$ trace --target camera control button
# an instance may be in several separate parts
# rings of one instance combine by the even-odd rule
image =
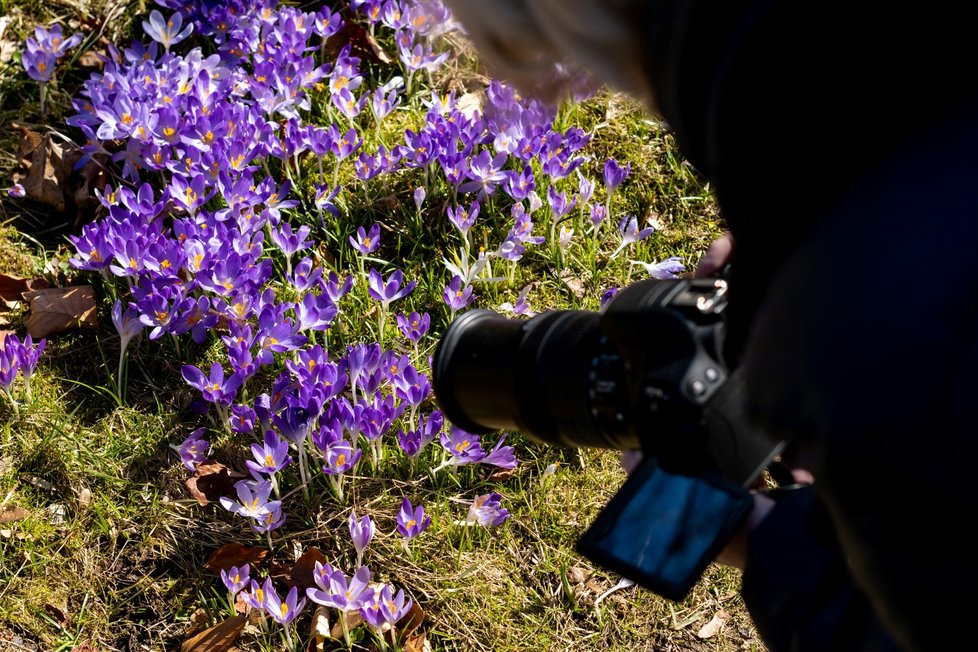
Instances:
[[[704,374],[707,381],[711,383],[718,382],[720,374],[715,368],[710,367],[705,370]]]
[[[689,383],[689,388],[693,396],[697,397],[701,396],[706,393],[707,388],[704,382],[700,380],[694,380]]]

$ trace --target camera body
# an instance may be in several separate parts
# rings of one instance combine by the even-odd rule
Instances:
[[[723,279],[648,280],[627,286],[599,313],[584,311],[551,311],[527,320],[512,320],[487,310],[472,310],[455,319],[440,342],[433,361],[433,386],[442,411],[456,426],[475,434],[500,429],[518,430],[545,444],[642,450],[644,461],[577,545],[584,554],[671,599],[682,599],[754,503],[746,489],[782,447],[749,424],[737,372],[729,370],[722,360],[727,284]]]
[[[626,287],[599,313],[584,311],[548,311],[529,320],[512,320],[487,310],[472,310],[458,317],[440,341],[434,357],[434,389],[442,411],[451,422],[469,432],[482,433],[500,429],[518,430],[545,444],[641,450],[668,472],[690,475],[715,473],[741,485],[753,480],[771,456],[771,441],[750,426],[739,404],[739,383],[733,382],[722,357],[727,284],[723,279],[646,280]]]

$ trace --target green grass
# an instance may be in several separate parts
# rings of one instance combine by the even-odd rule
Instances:
[[[88,642],[97,650],[175,650],[197,623],[213,624],[227,615],[226,595],[219,579],[202,567],[211,552],[228,542],[264,547],[264,539],[218,505],[199,506],[183,485],[188,474],[171,448],[204,422],[188,409],[197,396],[180,378],[180,365],[220,359],[219,342],[198,347],[183,339],[179,357],[169,337],[155,343],[142,338],[130,345],[126,402],[112,394],[119,341],[108,316],[109,287],[66,266],[70,222],[39,205],[4,197],[1,204],[0,274],[47,277],[55,286],[80,281],[95,283],[100,299],[100,328],[52,336],[33,384],[34,398],[16,417],[0,402],[0,508],[23,507],[26,517],[0,526],[0,647],[67,651]],[[763,649],[736,592],[740,576],[734,571],[715,566],[682,604],[672,604],[637,588],[616,591],[595,607],[595,599],[619,580],[576,554],[573,544],[624,479],[615,452],[542,447],[514,434],[520,466],[511,479],[489,480],[490,469],[443,470],[433,479],[423,473],[410,477],[395,456],[374,475],[362,464],[344,505],[333,500],[321,475],[312,486],[312,501],[297,493],[288,499],[289,524],[275,533],[271,560],[284,565],[312,547],[345,570],[354,562],[345,527],[350,508],[374,518],[379,531],[364,557],[379,579],[405,589],[426,613],[427,638],[435,650],[708,650]],[[632,174],[615,196],[616,211],[659,221],[660,231],[612,261],[612,237],[592,255],[584,238],[563,259],[580,292],[554,266],[560,259],[544,245],[530,250],[510,283],[476,285],[477,306],[494,308],[533,282],[532,309],[596,309],[603,290],[645,276],[627,262],[681,256],[690,269],[722,227],[711,192],[679,155],[670,134],[632,102],[604,92],[559,116],[560,123],[579,125],[593,135],[582,172],[596,180],[606,157],[632,162]],[[436,184],[429,192],[423,220],[415,221],[412,191],[424,181],[419,173],[372,181],[365,194],[345,165],[340,180],[347,185],[341,218],[331,222],[316,250],[319,262],[345,271],[355,268],[346,239],[360,226],[381,222],[383,248],[375,256],[420,282],[416,292],[393,306],[396,311],[431,310],[434,333],[443,330],[449,314],[439,298],[448,277],[440,260],[461,242],[443,215],[448,193]],[[0,69],[0,112],[8,119],[60,129],[70,95],[86,73],[69,68],[46,119],[36,113],[36,88],[16,65]],[[330,333],[331,350],[375,336],[378,317],[362,282],[340,306],[349,316]],[[459,527],[472,496],[498,490],[514,516],[507,525],[492,531]],[[406,556],[394,531],[397,508],[404,495],[433,515],[433,524]],[[64,19],[39,4],[0,2],[3,12],[16,16],[6,38],[23,38],[37,17]],[[212,431],[213,458],[242,471],[247,441]],[[480,87],[464,58],[435,81],[464,93]],[[386,143],[424,118],[416,105],[392,114],[382,130]],[[283,649],[277,638],[249,625],[237,645],[247,651]],[[505,234],[504,220],[484,220],[472,235],[494,248]],[[16,142],[5,132],[0,141],[0,173],[13,172]],[[700,640],[695,633],[721,609],[731,616],[717,636]],[[307,156],[300,188],[307,201],[318,166]],[[130,32],[135,5],[112,28],[111,39]],[[22,312],[0,312],[14,330],[22,331]],[[315,210],[293,216],[315,225]],[[539,214],[535,232],[545,232],[547,217]],[[429,335],[422,349],[430,353],[437,339]],[[281,484],[296,487],[294,468]],[[542,471],[555,462],[558,470],[546,477]],[[255,392],[268,385],[254,378]]]

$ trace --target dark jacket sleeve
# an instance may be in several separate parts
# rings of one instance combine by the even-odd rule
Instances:
[[[886,651],[898,649],[876,619],[865,595],[855,586],[837,544],[826,529],[813,487],[795,491],[782,498],[772,512],[750,535],[748,560],[743,579],[742,595],[763,638],[772,649],[800,652],[859,650],[864,651]]]

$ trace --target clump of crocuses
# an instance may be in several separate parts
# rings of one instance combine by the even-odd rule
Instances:
[[[56,66],[59,59],[83,41],[83,35],[79,32],[65,39],[61,24],[56,24],[49,29],[42,26],[35,28],[34,35],[27,38],[25,49],[22,54],[22,63],[28,75],[40,84],[40,108],[43,115],[45,107],[47,84],[53,80]]]
[[[31,400],[31,379],[36,369],[38,361],[46,346],[46,338],[34,343],[29,333],[22,342],[16,335],[12,334],[5,337],[0,348],[0,386],[7,398],[15,414],[19,414],[20,400],[14,386],[18,377],[23,378],[23,390],[21,395],[26,403]]]

